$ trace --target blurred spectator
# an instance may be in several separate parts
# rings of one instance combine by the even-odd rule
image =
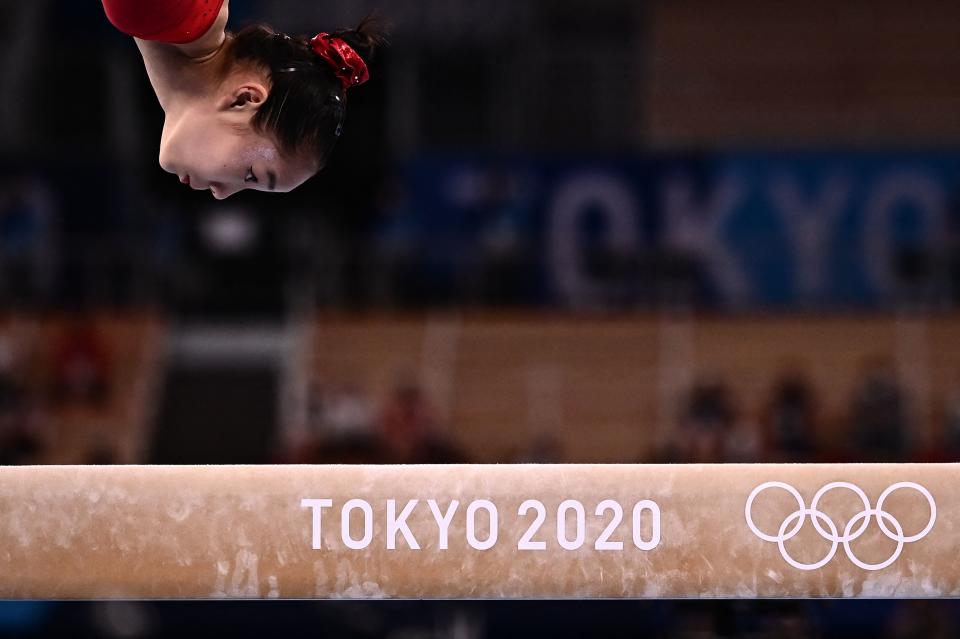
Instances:
[[[755,463],[759,461],[762,453],[762,439],[760,429],[756,423],[741,418],[736,420],[729,432],[724,443],[722,461],[726,463]]]
[[[878,360],[868,364],[859,387],[855,395],[852,412],[852,420],[853,442],[856,447],[855,454],[863,461],[885,462],[901,460],[906,451],[907,443],[907,429],[903,394],[899,386],[893,367],[885,360]]]
[[[815,454],[814,428],[816,421],[816,404],[813,391],[803,374],[798,371],[791,371],[784,375],[777,383],[766,411],[764,434],[765,462],[798,462],[811,461]]]
[[[435,418],[419,384],[407,379],[399,382],[385,405],[380,417],[380,431],[388,460],[392,463],[448,463],[461,461],[461,456],[450,443],[444,440],[437,431]]]
[[[429,439],[434,428],[434,419],[423,395],[422,389],[415,382],[403,381],[397,387],[383,409],[380,425],[381,434],[390,457],[398,462],[407,463],[423,456]]]
[[[355,384],[341,384],[330,390],[318,380],[312,386],[308,400],[308,427],[303,439],[293,443],[291,448],[280,461],[288,463],[361,463],[368,464],[383,463],[384,451],[377,432],[375,409],[363,388]]]
[[[282,447],[273,458],[273,463],[284,463],[301,464],[320,463],[316,459],[323,435],[324,427],[324,416],[326,393],[322,382],[315,377],[308,385],[305,401],[305,425],[302,432],[298,432],[288,440],[283,443]]]
[[[92,318],[82,317],[68,325],[54,353],[53,366],[53,379],[54,395],[59,403],[67,405],[77,405],[101,408],[109,397],[111,381],[111,356]]]
[[[369,438],[374,434],[375,410],[369,399],[361,388],[354,384],[343,384],[325,393],[322,403],[322,410],[319,416],[321,423],[322,432],[321,436],[325,439],[336,440],[364,438]]]
[[[728,441],[734,429],[735,419],[735,412],[726,386],[720,380],[707,380],[697,383],[691,390],[685,406],[682,411],[681,424],[672,435],[672,439],[658,457],[657,461],[661,463],[718,463],[723,461],[728,452]]]

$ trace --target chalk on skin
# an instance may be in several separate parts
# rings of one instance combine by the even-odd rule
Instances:
[[[0,598],[376,598],[943,597],[960,595],[960,568],[956,563],[960,474],[959,465],[656,465],[16,467],[0,468]]]

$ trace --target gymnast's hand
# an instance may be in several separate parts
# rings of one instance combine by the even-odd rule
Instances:
[[[165,115],[159,154],[160,165],[193,189],[208,190],[219,200],[245,189],[287,192],[299,186],[324,167],[344,127],[348,90],[365,82],[369,76],[367,65],[376,48],[386,42],[380,21],[368,16],[358,27],[309,37],[280,34],[263,25],[248,26],[235,34],[225,30],[229,15],[228,0],[102,0],[107,17],[118,29],[136,38],[152,86]]]

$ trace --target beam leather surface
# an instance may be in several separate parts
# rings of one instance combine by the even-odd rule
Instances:
[[[478,598],[949,597],[960,595],[960,465],[810,465],[543,465],[357,466],[152,466],[7,467],[0,469],[0,598]]]

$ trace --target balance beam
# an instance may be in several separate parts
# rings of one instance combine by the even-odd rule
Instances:
[[[66,466],[0,468],[0,598],[683,598],[954,597],[960,594],[960,464],[812,465],[470,465],[424,466]]]

